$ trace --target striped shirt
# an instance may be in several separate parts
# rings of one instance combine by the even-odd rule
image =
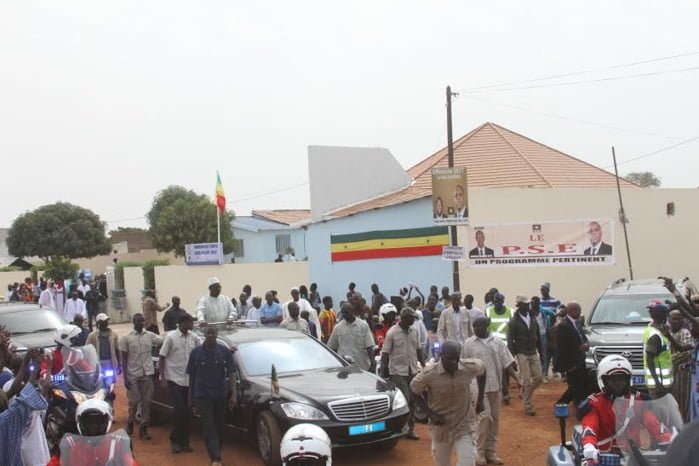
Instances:
[[[33,411],[45,410],[48,406],[46,401],[32,384],[26,384],[9,408],[0,413],[0,463],[4,466],[22,466],[21,449],[17,447],[21,442],[23,431],[30,419]]]

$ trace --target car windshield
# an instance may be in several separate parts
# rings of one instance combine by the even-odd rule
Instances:
[[[11,334],[17,335],[40,332],[41,331],[52,331],[61,326],[65,325],[65,320],[54,311],[49,309],[29,309],[16,312],[0,313],[0,325],[4,325]]]
[[[259,341],[240,344],[237,353],[245,372],[251,376],[271,375],[271,366],[274,365],[278,373],[305,371],[316,369],[339,368],[344,366],[339,359],[328,350],[310,338],[305,337],[301,338],[289,338],[274,340]]]
[[[666,294],[652,295],[648,294],[638,295],[611,295],[603,296],[599,301],[590,320],[590,324],[603,324],[607,323],[614,324],[645,324],[650,322],[647,306],[651,300],[659,300],[663,302],[667,300],[675,301],[673,296],[668,293]]]

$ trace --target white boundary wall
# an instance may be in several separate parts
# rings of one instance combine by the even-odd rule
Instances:
[[[189,312],[193,313],[198,299],[208,293],[207,280],[211,277],[217,277],[222,285],[222,294],[238,299],[244,285],[251,285],[253,295],[263,298],[266,291],[274,289],[278,291],[279,298],[282,303],[290,298],[289,292],[292,286],[309,285],[308,262],[297,262],[295,263],[234,264],[207,266],[164,266],[155,268],[155,280],[158,299],[159,303],[171,302],[171,296],[179,296],[181,300],[181,306]],[[127,290],[130,305],[132,291],[127,283]]]

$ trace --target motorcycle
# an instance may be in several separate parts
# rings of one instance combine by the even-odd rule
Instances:
[[[664,458],[669,446],[683,426],[681,415],[676,400],[669,394],[656,400],[640,400],[636,399],[632,402],[625,398],[617,398],[613,405],[616,421],[614,436],[606,441],[612,443],[611,449],[600,454],[597,462],[583,459],[582,426],[577,424],[574,428],[572,441],[566,441],[566,421],[569,415],[568,405],[555,405],[553,414],[559,419],[561,442],[558,446],[549,447],[546,466],[659,466],[664,464]]]
[[[91,345],[70,348],[65,347],[61,350],[64,363],[63,371],[52,376],[53,382],[48,398],[48,407],[45,420],[46,437],[51,451],[55,451],[58,447],[62,438],[65,433],[78,433],[75,418],[76,408],[82,403],[90,399],[105,400],[113,399],[114,385],[114,374],[108,377],[101,373],[99,361],[95,348]],[[104,384],[109,378],[111,383]]]

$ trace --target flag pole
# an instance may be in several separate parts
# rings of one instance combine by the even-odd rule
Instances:
[[[217,241],[220,248],[221,240],[220,217],[220,209],[217,205],[216,207],[217,217]],[[223,251],[219,250],[219,265],[222,264],[222,252]]]

